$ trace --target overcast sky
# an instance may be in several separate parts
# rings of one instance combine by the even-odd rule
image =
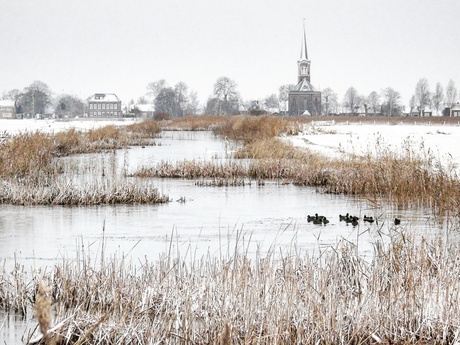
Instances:
[[[16,88],[21,90],[35,80],[43,80],[56,94],[69,93],[85,98],[96,92],[116,93],[125,103],[144,95],[149,82],[164,78],[171,87],[181,80],[195,91],[203,103],[212,93],[214,83],[219,76],[226,76],[234,80],[243,99],[262,99],[278,90],[280,85],[297,83],[297,61],[300,55],[303,17],[305,22],[309,58],[311,62],[312,83],[319,89],[332,88],[342,100],[347,87],[354,86],[362,96],[389,86],[401,92],[403,103],[407,105],[419,78],[427,78],[433,92],[437,81],[445,88],[450,78],[460,87],[460,0],[265,0],[161,0],[0,0],[0,93]]]

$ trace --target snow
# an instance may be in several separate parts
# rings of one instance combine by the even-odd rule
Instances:
[[[402,152],[410,143],[410,148],[419,154],[428,154],[442,162],[460,162],[460,125],[441,125],[419,124],[391,124],[353,123],[336,123],[326,126],[306,125],[302,134],[283,138],[296,146],[308,148],[316,152],[334,157],[338,157],[345,154],[351,154],[362,155],[371,153],[375,154],[377,149],[387,148],[394,152]]]
[[[124,125],[134,123],[135,119],[90,119],[86,118],[84,119],[70,119],[66,120],[44,119],[0,119],[0,133],[15,134],[22,132],[34,132],[38,131],[48,133],[52,133],[67,130],[71,128],[84,131],[101,127],[108,125]]]

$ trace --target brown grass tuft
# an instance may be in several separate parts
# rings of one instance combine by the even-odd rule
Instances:
[[[220,344],[223,345],[231,345],[231,332],[230,327],[228,323],[226,323],[222,332],[220,339]]]
[[[225,122],[225,118],[221,116],[189,116],[181,118],[176,118],[169,121],[165,121],[160,123],[161,127],[166,130],[190,130],[194,131],[201,130],[211,130],[218,126],[222,123]]]
[[[42,333],[46,343],[49,336],[48,331],[51,327],[51,299],[50,290],[45,283],[41,282],[38,286],[38,292],[36,296],[35,303],[35,316],[38,322],[41,333]]]
[[[231,117],[225,117],[224,122],[215,129],[215,133],[223,137],[227,137],[228,139],[241,141],[248,143],[261,139],[272,138],[284,134],[289,135],[298,133],[301,129],[300,124],[296,121],[291,120],[287,118],[272,116],[260,116],[256,117],[248,116],[235,116]]]
[[[125,127],[127,131],[131,133],[136,134],[140,137],[148,138],[152,138],[156,136],[161,130],[161,128],[158,122],[148,119],[150,120],[146,120],[138,122],[128,125]]]

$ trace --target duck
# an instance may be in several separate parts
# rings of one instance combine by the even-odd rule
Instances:
[[[323,220],[318,218],[316,218],[313,220],[313,224],[322,224],[323,222]]]
[[[325,224],[329,223],[329,221],[325,216],[322,220],[323,224]]]
[[[349,218],[349,214],[347,213],[348,214],[344,215],[339,214],[339,220],[341,221],[345,221]]]
[[[345,221],[348,223],[358,222],[359,218],[360,217],[354,216],[349,216]]]
[[[402,222],[401,221],[399,218],[395,218],[394,220],[394,224],[397,225],[398,225]]]
[[[307,215],[307,221],[310,222],[316,220],[322,220],[327,217],[319,215],[316,212],[314,216]]]
[[[373,223],[374,221],[373,217],[372,216],[368,216],[364,215],[363,220],[365,222]]]

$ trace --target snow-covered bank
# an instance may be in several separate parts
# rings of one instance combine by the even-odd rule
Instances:
[[[27,131],[32,132],[38,131],[48,133],[58,132],[72,128],[79,130],[87,130],[102,127],[108,125],[123,125],[130,124],[138,120],[136,119],[91,119],[83,118],[81,119],[55,120],[56,119],[0,119],[0,133],[14,134]]]
[[[320,153],[336,157],[348,152],[360,155],[375,152],[377,148],[388,148],[399,153],[409,142],[411,148],[421,153],[429,153],[442,162],[451,161],[460,163],[460,126],[450,125],[417,125],[399,124],[395,125],[381,124],[355,124],[337,123],[331,126],[315,126],[307,125],[302,133],[296,136],[284,137],[295,146],[305,147]]]

